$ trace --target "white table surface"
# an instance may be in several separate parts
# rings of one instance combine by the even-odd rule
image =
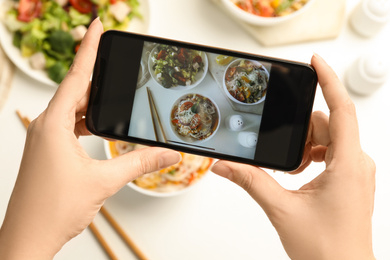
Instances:
[[[150,259],[162,260],[189,259],[288,259],[279,240],[278,235],[261,209],[244,191],[228,181],[210,173],[191,191],[176,197],[166,198],[152,198],[138,193],[126,187],[106,201],[106,207],[120,224]],[[359,36],[348,25],[349,14],[359,0],[347,0],[347,13],[341,34],[337,39],[325,41],[270,48],[263,48],[227,16],[207,0],[150,0],[151,16],[149,33],[154,35],[261,54],[306,62],[310,61],[313,51],[323,56],[344,81],[346,69],[363,53],[374,49],[383,51],[384,55],[390,56],[389,46],[390,24],[374,38],[366,39]],[[390,198],[390,153],[387,149],[390,145],[390,101],[390,80],[372,96],[364,97],[350,93],[356,105],[360,128],[361,142],[364,149],[375,160],[377,167],[377,180],[373,229],[374,251],[377,259],[390,259],[389,235],[390,231],[390,211],[388,199]],[[9,98],[0,115],[0,222],[3,218],[17,174],[23,150],[26,131],[15,114],[16,108],[33,119],[43,111],[56,89],[41,84],[31,79],[21,72],[17,70]],[[88,229],[64,246],[54,259],[107,259],[107,257]],[[280,173],[271,173],[285,188],[296,189],[312,179],[323,170],[324,164],[313,164],[303,173],[297,176],[291,176]],[[117,254],[122,259],[135,259],[100,215],[96,219],[96,224]],[[80,138],[85,148],[92,157],[104,159],[103,141],[96,137]],[[328,111],[320,90],[318,90],[314,110]]]

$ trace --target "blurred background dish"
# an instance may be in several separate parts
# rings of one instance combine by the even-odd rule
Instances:
[[[130,31],[142,33],[147,33],[149,21],[149,7],[148,0],[128,1],[119,1],[118,4],[123,6],[124,2],[128,3],[129,10],[123,18],[118,16],[120,12],[115,10],[117,6],[109,1],[103,6],[99,8],[93,4],[88,12],[78,5],[79,1],[75,0],[69,1],[62,1],[65,6],[61,6],[55,1],[40,0],[36,2],[42,7],[35,7],[40,15],[40,18],[28,17],[21,16],[17,8],[15,8],[15,1],[6,1],[0,1],[0,42],[6,54],[15,65],[26,74],[32,78],[40,82],[50,86],[57,87],[65,75],[72,61],[79,44],[90,22],[98,15],[102,21],[105,29],[126,29]],[[50,47],[50,41],[55,39],[60,39],[60,49],[56,50]],[[70,50],[65,54],[61,52],[64,43],[69,41]],[[37,49],[28,47],[40,42]],[[38,11],[44,9],[45,14],[40,14]],[[35,44],[29,44],[30,40]],[[26,4],[31,4],[27,0]],[[56,24],[60,24],[57,29]],[[72,39],[68,38],[72,35]]]
[[[244,0],[222,0],[222,3],[230,13],[239,19],[251,24],[259,26],[270,26],[274,25],[291,20],[293,18],[306,11],[311,3],[316,0]]]
[[[195,93],[191,93],[182,96],[176,101],[172,107],[170,116],[171,128],[174,134],[181,140],[186,143],[191,143],[193,144],[200,143],[213,137],[219,128],[221,117],[219,109],[214,101],[207,97]]]
[[[148,66],[150,74],[157,84],[167,89],[176,90],[188,90],[193,88],[199,84],[203,80],[207,73],[208,67],[208,60],[206,55],[204,52],[173,46],[158,44],[153,49],[150,54],[148,62]]]
[[[196,155],[189,154],[181,152],[182,157],[182,161],[174,165],[156,172],[144,174],[128,184],[128,186],[143,194],[156,197],[168,197],[178,195],[189,190],[195,184],[208,172],[212,164],[213,159]],[[105,152],[108,159],[114,158],[122,154],[146,147],[147,146],[120,141],[109,141],[105,140],[104,143]]]
[[[223,85],[225,92],[229,99],[236,103],[244,105],[255,105],[259,104],[265,100],[269,78],[269,73],[265,67],[261,63],[257,61],[241,59],[238,59],[231,62],[226,69],[224,75],[223,81]]]

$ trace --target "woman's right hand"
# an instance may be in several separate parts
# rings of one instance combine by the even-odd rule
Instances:
[[[273,178],[260,168],[226,161],[220,161],[211,169],[216,173],[231,180],[246,190],[259,204],[263,209],[276,229],[287,253],[293,259],[366,259],[374,259],[372,247],[372,225],[371,221],[374,205],[375,177],[375,165],[372,159],[362,151],[359,140],[358,124],[354,105],[344,87],[333,71],[320,56],[314,55],[312,59],[312,64],[317,72],[320,85],[330,111],[329,119],[323,112],[313,112],[303,161],[300,167],[292,173],[298,173],[304,170],[312,161],[319,162],[325,162],[327,168],[313,180],[297,190],[287,190],[281,187]]]

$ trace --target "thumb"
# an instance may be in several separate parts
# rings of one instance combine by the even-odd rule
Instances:
[[[114,193],[125,185],[143,174],[148,173],[162,169],[177,163],[181,160],[181,156],[178,152],[164,148],[152,147],[148,147],[130,152],[109,160],[103,161],[103,167],[100,167],[104,175],[108,173],[108,177],[110,184],[110,186],[114,188]]]
[[[254,166],[224,161],[219,161],[212,167],[211,171],[225,178],[226,178],[240,186],[249,193],[252,197],[263,209],[267,215],[280,204],[281,204],[283,195],[286,190],[267,173],[263,170]]]

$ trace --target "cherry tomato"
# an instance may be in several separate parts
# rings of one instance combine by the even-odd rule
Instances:
[[[179,62],[183,64],[185,63],[186,59],[183,53],[179,53],[177,57]]]
[[[226,73],[225,78],[227,81],[231,79],[235,73],[236,71],[236,67],[232,67],[228,69]]]
[[[245,97],[243,93],[242,92],[238,92],[236,98],[238,100],[242,102],[246,101],[245,100]]]
[[[93,3],[89,0],[70,0],[71,5],[78,11],[81,13],[87,14],[85,13],[90,13],[92,10]]]
[[[236,91],[230,90],[229,92],[231,96],[236,97]]]
[[[184,111],[190,109],[193,105],[193,103],[189,101],[188,101],[184,103],[180,106],[180,111]]]
[[[80,44],[77,44],[75,47],[75,53],[77,53],[80,47]]]
[[[202,61],[202,60],[201,56],[198,55],[194,57],[193,62],[196,63],[201,63]]]
[[[192,118],[190,124],[190,128],[193,129],[198,129],[200,127],[201,123],[201,119],[199,114],[195,114]]]
[[[18,10],[18,15],[17,20],[25,22],[29,22],[40,15],[41,10],[42,6],[42,2],[39,0],[20,0]]]
[[[167,52],[165,50],[161,50],[158,54],[157,56],[157,60],[163,59],[164,61],[167,55]]]
[[[186,84],[186,80],[181,72],[177,72],[179,73],[175,73],[174,72],[173,77],[179,81],[178,83],[181,85],[185,85]]]

